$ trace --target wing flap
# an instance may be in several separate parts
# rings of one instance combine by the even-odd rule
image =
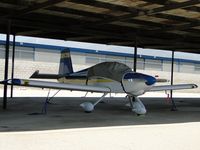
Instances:
[[[171,90],[175,90],[190,89],[196,88],[199,87],[195,84],[179,84],[175,85],[168,85],[158,86],[154,86],[148,91],[160,91]]]
[[[96,92],[109,93],[110,91],[111,90],[107,87],[101,87],[86,85],[82,85],[70,84],[54,82],[42,81],[31,80],[21,79],[15,79],[11,80],[7,80],[7,84],[11,84],[19,86],[37,87],[42,88],[48,88],[57,89],[70,90],[81,91]],[[2,82],[0,82],[4,84],[5,82],[6,81]]]

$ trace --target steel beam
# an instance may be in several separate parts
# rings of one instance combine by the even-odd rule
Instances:
[[[134,69],[133,67],[134,70],[132,71],[136,72],[137,70],[137,38],[135,38],[134,52]]]
[[[85,35],[83,34],[87,35],[96,36],[96,35],[101,36],[108,36],[114,38],[123,39],[127,40],[128,39],[132,39],[134,35],[133,29],[131,33],[129,33],[119,34],[115,32],[112,32],[112,34],[108,32],[101,31],[94,29],[87,29],[87,28],[83,30],[83,28],[72,27],[68,27],[68,30],[66,30],[66,27],[61,26],[53,24],[48,24],[48,27],[46,24],[32,21],[33,22],[27,21],[22,21],[15,19],[13,20],[12,21],[12,25],[18,27],[26,27],[33,28],[30,30],[36,30],[51,31],[67,33],[75,33]],[[162,32],[157,32],[146,30],[141,30],[137,31],[137,36],[141,37],[146,36],[146,37],[148,36],[151,38],[146,41],[154,39],[155,41],[160,43],[162,39],[169,45],[171,45],[167,42],[171,42],[174,43],[174,39],[181,42],[177,44],[182,45],[182,41],[181,43],[182,40],[184,44],[186,44],[191,41],[192,41],[190,45],[192,47],[193,47],[195,43],[193,42],[197,41],[199,42],[197,38],[195,41],[194,37],[190,36],[187,39],[180,35],[177,35],[170,33],[171,34],[167,33],[163,34]],[[166,40],[163,39],[166,38]],[[109,42],[110,41],[106,42],[109,43]],[[168,38],[170,37],[171,39]]]
[[[11,22],[9,19],[7,26],[7,31],[6,42],[5,57],[5,64],[4,81],[8,80],[8,70],[9,56],[9,52],[10,38]],[[3,102],[3,109],[6,109],[7,107],[7,82],[4,83],[4,87]]]
[[[15,53],[15,37],[17,36],[13,35],[13,43],[12,56],[12,66],[11,79],[15,78],[14,77],[14,67]],[[13,83],[11,86],[11,96],[9,97],[13,98]]]
[[[196,5],[200,3],[200,0],[194,0],[190,1],[182,2],[180,3],[168,4],[161,7],[146,11],[146,10],[131,8],[133,7],[129,7],[129,11],[126,12],[130,12],[130,10],[134,10],[134,12],[131,12],[131,14],[122,15],[122,16],[113,17],[101,20],[96,22],[96,25],[108,24],[117,21],[121,21],[128,20],[128,19],[140,16],[153,15],[159,13],[163,13],[161,12],[177,9],[179,9],[191,6]],[[109,4],[108,6],[108,3],[91,0],[85,1],[73,0],[69,0],[74,3],[88,5],[90,6],[101,7],[101,5],[105,6],[103,7],[111,10],[115,10],[117,8],[113,7],[117,5],[113,4]],[[90,25],[91,24],[87,24],[86,26]],[[106,6],[107,4],[107,8]]]
[[[156,8],[152,10],[151,9],[148,13],[148,15],[156,14],[154,13],[160,13],[166,11],[177,9],[181,9],[191,6],[195,5],[200,4],[200,0],[192,0],[184,2],[183,2],[171,4],[164,5],[163,7]]]
[[[174,75],[174,49],[172,52],[172,56],[171,69],[171,85],[173,85]],[[171,90],[170,93],[170,97],[172,104],[172,108],[171,109],[172,111],[176,111],[177,109],[175,102],[173,98],[173,90]]]
[[[43,9],[51,6],[65,1],[66,0],[49,0],[42,3],[40,3],[33,5],[29,6],[21,10],[16,11],[11,14],[10,14],[3,16],[0,17],[10,18],[8,17],[14,17],[18,16],[16,17],[23,15],[30,13],[31,13],[40,9]]]

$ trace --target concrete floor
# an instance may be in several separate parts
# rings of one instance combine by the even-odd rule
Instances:
[[[199,149],[200,145],[198,140],[200,137],[200,99],[193,99],[187,98],[175,100],[179,111],[170,111],[170,104],[163,99],[159,98],[143,98],[142,100],[147,108],[148,112],[145,116],[138,116],[131,112],[128,107],[124,106],[127,102],[122,98],[107,98],[104,103],[98,105],[93,113],[84,113],[79,104],[86,101],[94,101],[96,98],[53,98],[52,103],[48,105],[48,111],[46,115],[40,115],[45,98],[38,98],[31,97],[23,98],[18,98],[8,99],[8,110],[2,110],[2,99],[0,99],[0,149],[8,150],[13,149],[31,149],[48,149],[52,150],[73,149],[82,149],[86,150],[91,149],[121,149],[128,149],[140,149],[177,149]]]
[[[137,125],[166,124],[179,123],[196,122],[200,122],[200,99],[191,99],[187,98],[181,99],[176,99],[176,103],[179,111],[170,111],[171,105],[161,98],[143,98],[142,100],[144,103],[148,112],[145,116],[136,116],[136,114],[130,111],[129,107],[124,106],[128,102],[121,98],[106,98],[105,103],[101,103],[97,105],[94,112],[90,113],[84,113],[83,110],[79,106],[80,103],[87,101],[95,101],[95,98],[56,98],[52,99],[52,104],[48,105],[47,115],[40,115],[45,98],[36,98],[28,97],[26,98],[14,98],[8,100],[8,109],[3,111],[2,106],[2,98],[0,104],[0,131],[34,131],[43,130],[64,129],[75,128],[98,127],[118,126]]]

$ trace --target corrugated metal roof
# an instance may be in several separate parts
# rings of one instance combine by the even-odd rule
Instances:
[[[11,34],[24,35],[36,37],[42,37],[58,39],[70,40],[88,42],[110,44],[119,45],[134,46],[136,40],[138,46],[144,48],[162,49],[189,52],[200,53],[200,4],[200,0],[166,0],[162,1],[156,0],[81,0],[12,0],[8,1],[4,0],[0,0],[0,33],[6,33],[8,21],[9,19],[11,22]]]

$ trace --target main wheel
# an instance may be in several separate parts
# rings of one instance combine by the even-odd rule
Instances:
[[[79,105],[84,109],[84,111],[87,113],[91,113],[94,109],[94,105],[90,102],[85,102]]]

